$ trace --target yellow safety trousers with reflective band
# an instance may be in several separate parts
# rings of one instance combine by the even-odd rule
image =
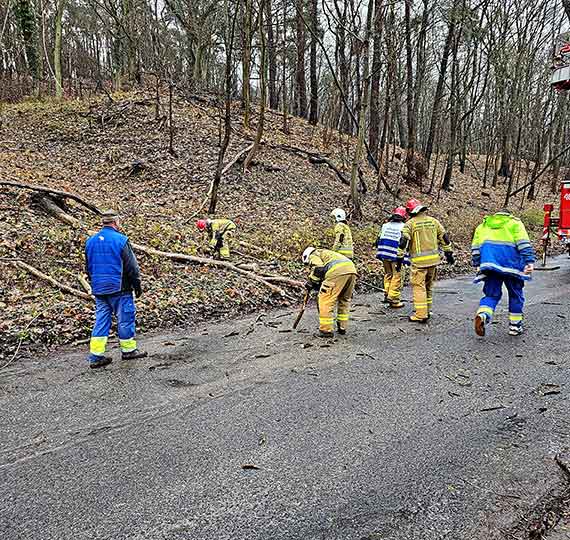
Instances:
[[[106,350],[106,346],[108,339],[107,337],[91,337],[90,342],[90,353],[94,355],[103,356]],[[137,346],[135,338],[129,339],[119,339],[121,351],[124,353],[129,352],[136,350]]]
[[[433,266],[428,268],[420,268],[414,265],[411,270],[410,282],[412,286],[413,301],[414,305],[415,317],[419,319],[424,319],[428,318],[430,309],[433,303],[433,286],[437,276],[437,267]]]
[[[352,274],[356,275],[357,273],[354,263],[346,257],[334,251],[326,249],[318,249],[313,252],[309,258],[309,264],[311,268],[310,280],[317,282],[324,280],[329,280],[342,275]],[[324,270],[325,274],[321,277],[315,274],[315,270],[320,268]]]
[[[108,339],[107,337],[91,337],[90,342],[90,353],[94,355],[102,356],[105,352]]]
[[[343,275],[338,275],[329,279],[325,279],[322,284],[319,293],[318,303],[319,307],[319,327],[322,332],[331,332],[334,330],[335,314],[336,309],[336,320],[340,329],[347,330],[350,311],[350,304],[356,282],[356,274],[345,274]]]
[[[405,271],[403,265],[400,271],[396,271],[396,262],[388,260],[383,260],[382,262],[384,269],[384,287],[385,293],[389,301],[396,303],[400,301],[401,297],[401,292],[403,287]]]
[[[317,249],[310,255],[309,262],[311,267],[310,280],[317,282],[322,282],[319,292],[319,310],[320,330],[324,332],[332,332],[335,319],[341,329],[346,329],[348,324],[350,308],[350,303],[356,282],[356,268],[353,262],[346,257],[329,249]],[[324,277],[314,273],[318,268],[324,273]]]
[[[402,237],[408,241],[408,249],[412,265],[422,268],[426,268],[440,264],[441,260],[439,253],[439,248],[446,252],[451,252],[451,245],[445,241],[445,229],[438,220],[430,216],[418,216],[410,219],[404,226],[402,230]],[[399,248],[398,253],[398,257],[403,258],[405,255],[405,249]]]
[[[351,230],[349,226],[345,223],[340,222],[336,224],[334,231],[335,235],[335,241],[333,245],[332,250],[340,254],[352,259],[354,254],[353,249],[353,240]]]

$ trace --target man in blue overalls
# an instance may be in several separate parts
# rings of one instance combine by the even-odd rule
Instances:
[[[89,367],[94,368],[104,367],[112,362],[112,358],[105,356],[106,345],[112,322],[113,314],[118,318],[118,332],[123,360],[146,357],[147,353],[137,349],[135,337],[135,318],[136,310],[133,297],[133,291],[138,299],[142,293],[138,263],[126,236],[119,232],[119,216],[113,211],[105,211],[102,217],[102,229],[87,240],[85,252],[86,256],[86,269],[96,301],[96,319],[90,343]]]

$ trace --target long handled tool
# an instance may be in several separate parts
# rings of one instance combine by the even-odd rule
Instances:
[[[293,329],[295,330],[299,324],[304,314],[310,297],[310,292],[312,291],[307,290],[305,293],[303,300],[302,306],[293,325]]]

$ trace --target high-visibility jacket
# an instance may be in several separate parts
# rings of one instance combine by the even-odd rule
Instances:
[[[403,221],[391,221],[383,224],[377,242],[377,251],[376,258],[382,260],[395,261],[398,256],[398,250],[401,238],[403,228],[405,224]]]
[[[211,236],[209,244],[211,248],[215,248],[219,240],[223,239],[224,235],[229,232],[236,230],[236,224],[232,221],[228,219],[214,219],[209,222],[208,226],[208,230]]]
[[[351,230],[346,222],[340,222],[336,224],[334,231],[335,235],[335,240],[333,245],[332,250],[340,254],[352,259],[354,254],[353,251],[353,240]]]
[[[327,279],[333,279],[338,276],[352,274],[357,274],[356,268],[353,262],[346,257],[334,251],[326,249],[318,249],[313,252],[309,258],[309,263],[311,270],[309,278],[313,283],[319,283]]]
[[[107,295],[122,292],[128,292],[140,286],[140,272],[137,261],[126,236],[110,226],[106,226],[87,240],[85,250],[86,263],[85,267],[91,283],[92,290],[94,295]]]
[[[402,238],[398,252],[398,258],[404,258],[406,247],[409,253],[412,265],[421,268],[426,268],[438,265],[441,263],[439,248],[446,252],[452,252],[452,248],[444,228],[438,220],[430,216],[419,214],[421,215],[413,217],[405,223],[402,232]]]
[[[500,212],[493,215],[485,217],[483,223],[479,225],[475,231],[472,243],[472,262],[474,266],[479,267],[482,274],[489,271],[512,277],[516,277],[522,280],[529,280],[530,276],[524,274],[524,266],[535,263],[535,254],[524,225],[521,220],[507,213]]]

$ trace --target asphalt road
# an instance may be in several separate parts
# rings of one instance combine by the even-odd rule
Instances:
[[[318,318],[311,308],[296,334],[288,331],[295,316],[291,309],[169,334],[142,336],[141,344],[153,354],[149,359],[122,363],[115,348],[115,364],[95,373],[86,368],[84,347],[64,350],[45,358],[20,359],[0,374],[0,535],[2,539],[334,540],[501,539],[524,524],[538,504],[561,493],[568,485],[553,457],[570,445],[570,340],[570,262],[560,258],[560,271],[538,272],[527,290],[527,333],[519,339],[507,336],[507,313],[503,306],[486,339],[474,337],[471,320],[480,294],[469,278],[439,283],[433,321],[416,328],[404,319],[405,313],[385,310],[380,296],[357,296],[354,301],[354,320],[349,336],[327,343],[311,336]]]

